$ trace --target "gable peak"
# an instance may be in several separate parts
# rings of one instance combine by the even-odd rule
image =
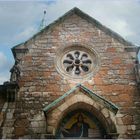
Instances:
[[[88,14],[84,12],[80,9],[76,7],[74,7],[56,20],[50,24],[48,25],[40,31],[34,35],[29,39],[23,43],[22,42],[23,46],[25,44],[32,39],[34,39],[37,35],[41,34],[44,30],[48,30],[52,28],[56,25],[64,20],[70,16],[74,14],[75,14],[86,20],[92,24],[93,24],[98,28],[104,32],[108,35],[114,38],[120,42],[121,43],[127,46],[135,46],[134,44],[126,40],[118,34],[110,29],[103,25],[98,21],[92,17],[88,15]],[[20,46],[18,45],[17,45],[13,47],[14,49]]]

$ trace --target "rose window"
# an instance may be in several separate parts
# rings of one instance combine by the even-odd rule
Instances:
[[[92,61],[90,56],[86,53],[85,52],[76,50],[77,51],[73,51],[69,52],[64,56],[63,61],[63,65],[66,72],[73,75],[83,75],[88,72],[89,72],[90,68],[92,64]]]
[[[96,52],[93,49],[81,46],[72,46],[68,47],[64,47],[57,50],[56,58],[55,62],[57,71],[63,76],[66,78],[69,78],[73,80],[75,79],[80,80],[84,80],[84,78],[88,78],[92,76],[96,71],[98,67],[98,56]]]

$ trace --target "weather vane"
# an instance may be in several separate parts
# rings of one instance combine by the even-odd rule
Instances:
[[[44,14],[40,24],[39,30],[42,30],[46,25],[46,18],[45,20],[46,16],[46,10],[44,10]]]

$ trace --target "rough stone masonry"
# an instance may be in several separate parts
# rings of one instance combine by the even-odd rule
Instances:
[[[74,8],[57,20],[42,30],[30,39],[23,43],[13,47],[12,51],[15,59],[15,64],[11,70],[11,80],[3,85],[1,85],[1,93],[0,102],[1,110],[0,114],[1,138],[55,138],[55,124],[59,122],[65,113],[70,109],[75,109],[79,106],[87,110],[91,107],[92,110],[97,109],[97,117],[101,114],[103,118],[113,124],[116,129],[115,134],[108,134],[112,138],[140,138],[140,96],[139,87],[140,83],[138,82],[139,76],[139,71],[137,59],[136,52],[130,51],[137,47],[132,44],[124,40],[120,36],[104,26],[77,8]],[[94,49],[98,55],[98,70],[91,76],[82,80],[78,80],[70,79],[59,73],[56,68],[58,50],[62,48],[68,48],[73,45],[76,49],[76,46],[82,46],[88,49]],[[104,103],[102,104],[103,99],[95,100],[90,97],[80,88],[57,104],[53,106],[49,112],[45,113],[42,109],[61,97],[78,84],[81,84],[92,92],[117,106],[118,110],[116,114],[110,111]],[[111,128],[106,128],[107,130],[111,130]],[[74,107],[73,104],[77,104]]]

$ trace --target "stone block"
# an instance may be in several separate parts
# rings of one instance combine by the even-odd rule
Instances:
[[[83,102],[84,98],[81,94],[78,94],[74,96],[77,98],[77,102]]]
[[[52,119],[48,119],[47,121],[47,125],[55,126],[55,125],[57,121],[53,118]],[[57,119],[58,119],[58,118],[57,117]]]
[[[3,127],[2,130],[3,130],[2,133],[5,134],[12,134],[12,133],[14,129],[14,127]]]
[[[19,137],[19,139],[31,139],[31,135],[24,135],[23,137]]]
[[[136,125],[131,125],[131,129],[134,130],[136,130]]]
[[[67,100],[66,99],[66,103],[69,105],[67,106],[70,106],[78,102],[78,100],[75,96],[75,95],[71,97]]]
[[[9,120],[13,118],[13,113],[11,112],[7,112],[6,117],[6,119],[10,119]]]
[[[93,86],[94,84],[94,79],[90,79],[92,80],[88,80],[88,84]]]
[[[124,115],[119,113],[119,111],[116,115],[116,117],[123,117]]]
[[[123,125],[119,125],[118,127],[117,125],[117,130],[119,134],[126,134],[127,130],[127,126]]]
[[[120,98],[116,95],[115,97],[114,95],[109,97],[111,98],[111,101],[115,103],[115,102],[119,102],[120,100]]]
[[[122,118],[118,117],[116,119],[116,123],[119,125],[123,125],[123,123]]]
[[[103,85],[103,80],[102,79],[98,77],[94,77],[94,83],[97,85]]]
[[[127,130],[129,130],[127,131],[132,130],[131,125],[127,125]]]
[[[0,112],[0,127],[2,123],[4,118],[4,113],[2,112]]]
[[[43,97],[49,97],[50,95],[50,93],[48,92],[43,92]]]
[[[14,134],[7,134],[6,137],[6,139],[12,139],[14,136]]]
[[[31,123],[31,127],[34,128],[39,127],[39,125],[38,121],[32,121]]]
[[[33,128],[29,128],[32,130],[33,134],[38,134],[45,133],[46,129],[45,127],[41,128],[43,127],[35,127]]]
[[[125,102],[131,101],[131,97],[127,94],[121,94],[118,96],[120,100],[127,101]]]
[[[14,125],[14,121],[16,120],[12,119],[14,120],[5,120],[4,126],[7,127],[12,127]]]
[[[106,51],[110,53],[112,53],[116,52],[116,48],[110,47],[109,49],[108,47]]]
[[[60,111],[63,111],[68,108],[68,102],[65,102],[61,104],[58,108]],[[70,100],[69,102],[71,103]]]
[[[97,102],[94,102],[93,106],[99,111],[104,107],[100,106]]]
[[[47,126],[47,133],[48,133],[52,134],[54,129],[54,127],[52,126]]]
[[[56,117],[60,115],[62,112],[57,108],[55,108],[55,109],[51,111],[48,115],[51,114],[51,116],[56,116]]]
[[[133,117],[129,115],[127,115],[123,117],[122,120],[125,125],[128,125],[133,124]]]
[[[46,121],[39,121],[38,123],[39,127],[44,127],[45,129],[46,125]]]
[[[101,110],[101,111],[106,118],[110,117],[109,116],[109,112],[108,109],[104,108]]]
[[[26,131],[24,130],[27,128],[23,127],[15,127],[15,131],[14,132],[16,137],[23,136],[24,136]]]
[[[43,112],[42,112],[38,113],[38,114],[34,116],[34,121],[40,121],[45,120],[45,117]]]

